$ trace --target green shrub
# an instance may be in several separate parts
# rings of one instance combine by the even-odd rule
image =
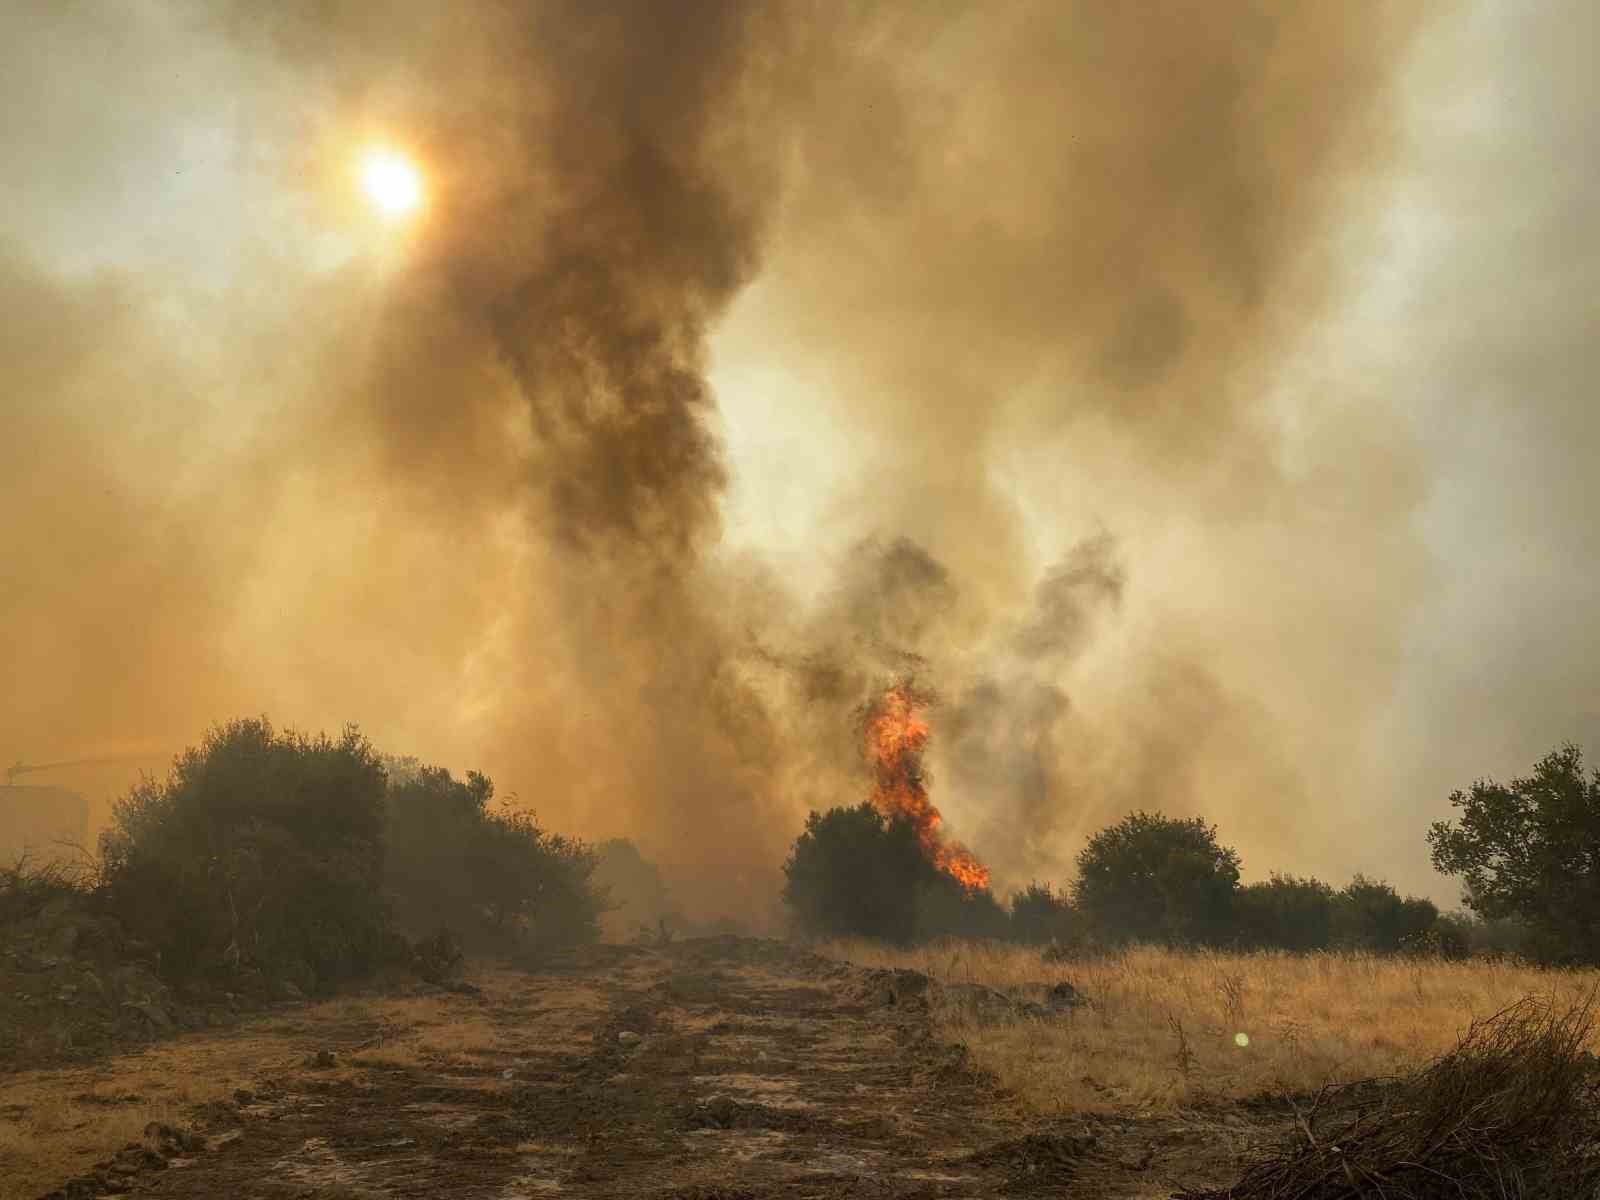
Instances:
[[[1029,944],[1042,945],[1050,943],[1067,944],[1081,940],[1081,917],[1075,910],[1068,895],[1036,881],[1010,896],[1009,935],[1014,940]]]
[[[131,934],[156,946],[164,974],[178,978],[230,969],[257,969],[304,986],[320,986],[372,966],[384,949],[385,914],[381,900],[384,773],[370,746],[352,726],[337,740],[277,731],[263,718],[220,725],[178,759],[166,780],[145,779],[115,806],[111,827],[102,837],[103,896]]]
[[[459,782],[445,769],[417,766],[391,781],[386,800],[387,890],[401,928],[417,936],[448,926],[458,932],[469,949],[547,949],[596,939],[606,900],[593,880],[597,858],[583,843],[543,831],[532,816],[509,805],[492,808],[493,782],[475,771]]]
[[[1359,949],[1381,954],[1398,952],[1409,946],[1425,945],[1428,932],[1436,926],[1439,916],[1436,906],[1425,898],[1401,897],[1391,885],[1356,874],[1351,883],[1334,896],[1332,932],[1334,945],[1346,949]]]
[[[1234,919],[1239,945],[1250,948],[1268,948],[1304,952],[1326,950],[1332,942],[1335,893],[1331,886],[1313,878],[1305,879],[1274,873],[1269,880],[1241,887],[1234,900]]]
[[[1239,855],[1216,841],[1216,829],[1198,818],[1184,820],[1139,811],[1094,835],[1077,858],[1079,873],[1073,892],[1074,904],[1082,911],[1096,935],[1107,942],[1136,941],[1170,944],[1217,944],[1230,940],[1233,933],[1233,904],[1239,876]]]

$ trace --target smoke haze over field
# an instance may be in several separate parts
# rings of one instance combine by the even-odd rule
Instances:
[[[932,801],[1003,886],[1065,877],[1085,836],[1136,807],[1207,816],[1243,854],[1246,872],[1369,873],[1453,901],[1427,867],[1421,831],[1474,776],[1519,772],[1561,739],[1594,740],[1600,665],[1593,643],[1596,246],[1591,6],[1192,3],[825,6],[550,2],[193,4],[20,4],[0,16],[0,100],[22,119],[0,127],[0,632],[0,758],[176,752],[215,720],[256,712],[312,729],[354,720],[385,749],[487,772],[557,829],[637,841],[695,916],[760,912],[807,807],[860,802],[869,790],[851,714],[888,679],[912,672],[932,686]],[[414,154],[429,195],[414,221],[382,223],[353,193],[353,164],[375,143]]]

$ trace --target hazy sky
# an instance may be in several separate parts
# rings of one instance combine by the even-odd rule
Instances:
[[[1243,854],[1246,874],[1367,872],[1453,903],[1456,889],[1429,870],[1423,830],[1474,777],[1524,772],[1547,749],[1600,728],[1594,478],[1597,285],[1594,5],[1016,2],[930,6],[241,3],[25,3],[0,14],[0,377],[0,758],[170,752],[229,715],[315,728],[356,720],[385,749],[488,772],[553,825],[591,836],[634,835],[705,913],[761,907],[806,807],[864,798],[851,711],[911,664],[933,688],[933,799],[1003,885],[1066,877],[1083,837],[1135,807],[1207,816]],[[427,182],[425,211],[387,222],[359,194],[360,156],[380,144],[413,154]]]

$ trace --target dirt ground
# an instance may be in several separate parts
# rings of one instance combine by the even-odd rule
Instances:
[[[1178,1186],[1224,1182],[1237,1174],[1241,1154],[1279,1131],[1281,1118],[1239,1107],[1205,1113],[1100,1115],[1042,1121],[971,1064],[963,1048],[939,1041],[914,977],[826,960],[780,942],[718,937],[655,947],[598,947],[538,971],[481,968],[468,975],[477,992],[368,997],[292,1006],[237,1031],[189,1034],[165,1046],[75,1071],[21,1073],[0,1079],[0,1115],[19,1127],[31,1107],[79,1090],[107,1107],[149,1103],[145,1092],[188,1064],[206,1078],[190,1080],[188,1119],[207,1139],[182,1144],[152,1125],[147,1148],[123,1150],[127,1127],[78,1125],[76,1179],[3,1194],[29,1200],[55,1186],[65,1198],[111,1193],[191,1199],[441,1197],[525,1200],[543,1196],[724,1200],[788,1197],[1166,1196]]]

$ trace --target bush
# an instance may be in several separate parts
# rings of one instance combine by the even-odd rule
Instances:
[[[1281,949],[1297,952],[1311,952],[1327,949],[1331,943],[1335,894],[1331,886],[1313,878],[1305,879],[1274,873],[1269,880],[1242,887],[1235,898],[1234,906],[1238,941],[1245,947]]]
[[[685,924],[661,876],[659,866],[644,856],[632,840],[617,838],[602,842],[594,848],[596,857],[595,884],[606,895],[609,906],[605,919],[610,936],[617,938],[643,938],[659,940],[670,930],[681,930]]]
[[[932,868],[932,874],[920,882],[915,897],[913,931],[913,940],[919,942],[944,937],[964,939],[1005,939],[1010,933],[1008,913],[987,888],[968,892],[954,877]]]
[[[274,730],[264,718],[218,726],[179,759],[166,781],[144,780],[115,805],[111,827],[102,837],[103,895],[130,933],[158,947],[163,973],[179,978],[229,969],[254,968],[311,988],[372,966],[384,948],[385,913],[378,895],[382,879],[384,772],[370,746],[352,726],[337,740]]]
[[[1410,945],[1426,945],[1426,935],[1436,927],[1439,916],[1436,906],[1429,900],[1413,897],[1401,898],[1391,885],[1359,875],[1333,898],[1333,941],[1338,947],[1382,954],[1395,953]]]
[[[1094,835],[1077,858],[1079,874],[1072,897],[1096,934],[1110,943],[1131,940],[1172,944],[1216,944],[1228,940],[1232,933],[1233,903],[1239,876],[1239,855],[1216,842],[1216,830],[1198,818],[1183,820],[1139,812]]]
[[[54,859],[36,861],[23,853],[9,866],[0,866],[0,931],[31,920],[52,907],[85,907],[93,899],[87,871],[80,866]]]
[[[596,939],[605,899],[593,883],[596,855],[580,842],[544,831],[532,816],[507,805],[492,809],[493,782],[475,771],[459,782],[447,770],[422,766],[399,773],[388,789],[386,805],[387,887],[399,923],[415,936],[446,926],[456,930],[470,949],[548,949]]]
[[[1505,1200],[1510,1197],[1591,1197],[1600,1189],[1600,1121],[1594,1102],[1593,1061],[1584,1048],[1594,1029],[1594,996],[1563,1012],[1541,999],[1529,997],[1487,1019],[1474,1020],[1455,1048],[1408,1078],[1367,1080],[1322,1089],[1305,1112],[1295,1108],[1298,1133],[1290,1144],[1267,1150],[1232,1186],[1177,1193],[1184,1200],[1278,1200],[1282,1198],[1389,1197],[1393,1200]]]
[[[1040,945],[1050,943],[1065,944],[1078,940],[1078,917],[1068,896],[1034,880],[1026,888],[1012,894],[1010,901],[1010,938],[1027,944]]]

